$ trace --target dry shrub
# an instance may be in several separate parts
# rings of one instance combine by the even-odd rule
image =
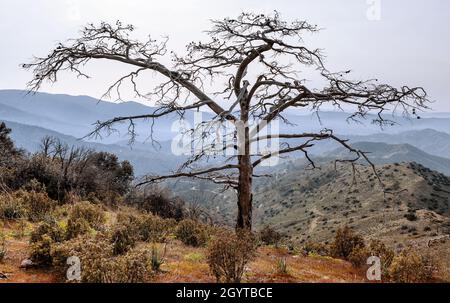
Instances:
[[[235,234],[230,231],[223,231],[217,234],[208,247],[207,261],[212,273],[216,278],[217,282],[234,283],[239,283],[241,280],[247,263],[255,257],[257,245],[256,244],[255,238],[250,232],[240,231]]]
[[[147,250],[132,250],[125,255],[117,257],[113,262],[112,269],[111,273],[105,282],[114,283],[139,283],[148,281],[153,274],[151,267],[151,258]]]
[[[433,272],[435,268],[434,261],[430,258],[425,256],[421,256],[413,251],[404,251],[393,258],[392,264],[390,266],[388,272],[390,281],[398,283],[420,283],[429,282],[432,278]]]
[[[20,219],[26,217],[27,210],[26,209],[22,203],[22,201],[14,199],[12,196],[8,195],[0,195],[0,219],[9,220],[13,220]]]
[[[1,263],[4,259],[7,253],[7,248],[6,239],[5,235],[1,232],[0,233],[0,261]]]
[[[148,242],[163,242],[166,238],[169,233],[173,230],[177,223],[174,219],[163,219],[159,217],[151,215],[142,215],[139,225],[139,232],[141,240]]]
[[[326,256],[330,254],[330,249],[326,244],[313,242],[308,242],[302,247],[302,251],[304,255],[315,255]]]
[[[203,225],[196,221],[188,219],[179,222],[175,233],[176,237],[186,245],[195,247],[204,246],[207,242],[209,237],[208,236],[207,226]]]
[[[370,244],[369,245],[369,252],[371,256],[376,256],[380,258],[382,270],[382,274],[383,276],[388,275],[388,269],[392,263],[393,260],[395,255],[394,251],[386,246],[385,244],[378,240],[371,240]]]
[[[82,201],[74,204],[69,216],[69,219],[82,219],[86,221],[91,227],[97,230],[101,230],[106,222],[106,217],[104,211],[98,206],[86,201]]]
[[[106,217],[104,212],[99,206],[91,204],[90,202],[82,201],[83,202],[78,202],[73,205],[69,213],[69,217],[67,222],[67,226],[66,239],[69,240],[85,234],[91,231],[92,229],[97,230],[102,230],[106,221]]]
[[[281,234],[276,231],[271,227],[269,226],[265,226],[259,233],[259,238],[261,241],[263,243],[267,245],[278,245],[281,239]]]
[[[58,245],[52,252],[54,261],[54,265],[61,269],[61,274],[67,270],[66,260],[72,256],[77,256],[81,262],[81,282],[88,283],[130,283],[147,282],[153,274],[151,270],[150,260],[151,256],[147,250],[133,250],[124,255],[118,256],[114,256],[113,251],[114,247],[109,241],[108,237],[102,233],[94,237],[90,237],[86,235],[69,242]]]
[[[164,219],[158,216],[155,216],[151,214],[142,213],[136,209],[128,207],[124,207],[117,213],[117,223],[132,226],[139,235],[139,239],[143,241],[150,242],[163,242],[170,233],[173,232],[177,224],[176,220],[172,219]]]
[[[59,225],[54,222],[42,222],[32,233],[30,239],[31,254],[30,255],[31,260],[35,263],[42,266],[48,266],[52,264],[52,260],[51,251],[53,245],[60,242],[64,240],[64,231]]]
[[[51,253],[53,260],[53,265],[57,268],[61,269],[61,273],[65,273],[68,267],[66,263],[68,258],[74,256],[78,257],[81,262],[81,276],[82,282],[100,283],[104,281],[105,270],[107,269],[107,260],[112,257],[112,245],[108,240],[106,236],[102,234],[99,234],[94,237],[87,235],[81,236],[75,239],[54,246]]]
[[[337,230],[336,235],[334,241],[331,246],[331,252],[332,256],[345,259],[345,260],[349,260],[349,256],[352,254],[353,250],[358,249],[360,250],[365,247],[364,239],[359,235],[355,234],[352,229],[346,226],[344,228]]]
[[[91,230],[91,228],[89,224],[85,219],[81,218],[76,218],[70,217],[67,222],[67,226],[66,237],[67,240],[73,239],[81,235],[83,235],[87,233]]]
[[[358,246],[354,248],[350,254],[347,259],[353,266],[358,268],[367,265],[367,260],[371,254],[368,248],[363,246]]]
[[[110,240],[113,246],[113,255],[121,255],[125,253],[135,246],[137,241],[139,240],[139,231],[137,226],[122,223],[118,223],[114,226]]]
[[[49,198],[46,192],[38,191],[34,190],[28,191],[20,190],[14,193],[14,198],[18,201],[25,207],[27,215],[28,220],[35,222],[41,221],[47,219],[51,214],[57,205],[57,202]]]

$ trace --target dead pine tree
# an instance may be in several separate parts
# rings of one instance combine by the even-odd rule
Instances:
[[[175,113],[181,116],[188,110],[199,110],[213,113],[212,117],[202,123],[201,137],[209,140],[202,149],[196,149],[183,166],[172,174],[163,176],[147,175],[140,184],[145,184],[173,178],[186,177],[208,180],[236,189],[238,212],[236,227],[240,229],[252,229],[252,178],[256,177],[255,168],[272,158],[295,152],[302,153],[314,168],[315,164],[308,154],[308,149],[320,140],[334,140],[354,154],[351,164],[362,159],[372,165],[364,152],[353,148],[328,129],[315,133],[303,132],[295,125],[292,132],[264,135],[263,128],[274,121],[290,124],[285,115],[288,109],[301,109],[319,113],[322,108],[335,107],[349,113],[349,120],[363,119],[372,112],[373,122],[383,125],[394,123],[384,118],[385,112],[398,112],[410,116],[427,107],[427,93],[420,87],[394,87],[375,80],[351,80],[350,71],[332,72],[325,67],[323,55],[319,49],[309,48],[304,41],[307,36],[319,31],[318,27],[305,21],[285,22],[278,13],[268,14],[243,13],[236,18],[227,18],[213,21],[207,41],[190,43],[187,47],[187,54],[182,55],[167,51],[167,39],[139,41],[130,37],[135,28],[130,25],[102,23],[98,25],[90,24],[83,28],[79,37],[57,45],[46,57],[38,58],[22,67],[32,70],[34,77],[29,83],[30,90],[37,91],[45,81],[56,82],[59,72],[70,71],[81,77],[88,77],[82,68],[91,61],[100,60],[123,64],[134,70],[130,73],[122,75],[107,89],[105,97],[115,91],[120,96],[121,85],[127,80],[137,97],[153,99],[156,111],[135,116],[113,117],[107,121],[98,121],[91,135],[112,129],[116,123],[128,123],[131,140],[135,137],[135,122],[141,119],[154,120]],[[219,165],[199,165],[219,148],[225,150],[235,150],[235,155],[228,157]],[[280,140],[279,148],[268,152],[252,152],[252,144],[275,139]],[[216,122],[226,122],[235,128],[217,137],[208,132]],[[308,87],[306,79],[301,77],[306,69],[320,76],[321,87]],[[138,82],[146,73],[159,83],[147,87],[149,82]],[[223,138],[234,135],[238,139],[222,145]],[[167,64],[166,57],[173,59]],[[259,121],[250,126],[250,121]]]

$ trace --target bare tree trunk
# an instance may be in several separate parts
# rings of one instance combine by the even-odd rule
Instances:
[[[239,172],[238,200],[237,202],[238,206],[238,213],[236,229],[242,229],[251,230],[252,226],[252,180],[253,168],[250,161],[250,157],[248,154],[239,156],[239,163],[240,167]]]
[[[238,213],[236,229],[240,229],[251,230],[252,226],[252,184],[253,168],[250,155],[250,143],[248,122],[249,112],[248,114],[249,103],[247,100],[247,95],[241,100],[241,121],[244,123],[241,126],[241,131],[238,131],[238,137],[241,137],[239,144],[241,144],[240,153],[238,156],[239,171],[238,190]]]

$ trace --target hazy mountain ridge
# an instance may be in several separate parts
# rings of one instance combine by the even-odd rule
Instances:
[[[440,172],[450,176],[450,159],[431,155],[409,144],[389,144],[378,142],[357,142],[352,144],[352,147],[361,150],[368,152],[367,156],[374,164],[384,164],[404,162],[416,162],[426,167]],[[349,153],[347,149],[341,147],[324,155],[329,158],[348,159],[353,159],[355,156]]]
[[[94,98],[86,96],[75,96],[56,94],[39,93],[27,95],[25,91],[17,90],[0,90],[0,119],[26,124],[38,126],[59,131],[78,138],[85,136],[95,128],[93,124],[99,121],[105,121],[120,116],[127,116],[140,115],[153,112],[155,108],[134,102],[112,102],[100,101]],[[167,140],[172,137],[171,128],[173,121],[178,117],[174,114],[157,120],[155,127],[155,136],[160,140]],[[123,123],[115,126],[119,133],[113,133],[108,136],[105,133],[100,140],[104,143],[114,143],[117,141],[127,139],[128,124]],[[144,141],[150,135],[151,121],[143,121],[136,122],[136,132],[140,141]],[[93,138],[90,139],[94,141],[100,141]]]
[[[166,173],[173,170],[177,165],[181,163],[183,158],[175,156],[166,150],[168,143],[162,144],[162,150],[157,147],[151,149],[147,145],[146,149],[140,149],[135,146],[130,146],[114,144],[104,144],[92,142],[86,142],[69,135],[62,134],[58,132],[40,127],[31,125],[26,125],[14,122],[5,121],[7,127],[12,129],[11,137],[17,146],[24,149],[28,152],[32,153],[39,150],[41,139],[46,136],[49,136],[57,138],[71,146],[80,146],[98,151],[104,151],[116,154],[120,160],[128,160],[133,164],[136,176],[140,176],[149,173]]]
[[[126,116],[139,115],[153,112],[156,108],[135,102],[108,102],[85,96],[72,96],[68,95],[40,93],[30,94],[22,90],[0,90],[0,119],[26,124],[35,125],[55,130],[78,138],[83,137],[93,130],[93,125],[97,120],[104,121],[119,116]],[[371,135],[375,133],[392,134],[412,130],[418,130],[430,128],[438,131],[450,133],[450,117],[445,113],[437,113],[435,118],[430,112],[421,119],[407,119],[401,116],[394,117],[387,114],[386,118],[394,120],[397,124],[391,127],[387,127],[382,130],[378,126],[371,123],[375,116],[369,114],[362,124],[348,122],[349,113],[341,112],[323,112],[318,115],[308,112],[298,112],[290,111],[284,116],[296,126],[280,125],[280,131],[290,133],[299,129],[306,132],[317,131],[327,128],[333,129],[336,134]],[[171,125],[180,117],[174,113],[156,120],[154,127],[156,138],[162,141],[172,139],[176,135],[171,130]],[[110,137],[104,135],[102,143],[114,143],[127,139],[127,124],[121,124],[116,126],[120,134],[113,133]],[[137,140],[143,143],[150,133],[151,121],[140,121],[136,123]],[[186,120],[193,124],[194,111],[187,111],[185,115]],[[210,115],[204,112],[206,120]],[[12,109],[21,111],[20,115]]]

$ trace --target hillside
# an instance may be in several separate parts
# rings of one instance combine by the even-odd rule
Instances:
[[[403,162],[416,162],[426,167],[440,172],[450,176],[450,159],[431,155],[409,144],[389,144],[377,142],[359,142],[351,144],[354,148],[368,152],[367,156],[374,164],[385,164]],[[334,158],[343,159],[350,159],[354,158],[354,155],[350,154],[346,148],[339,148],[324,155],[332,159]]]
[[[350,167],[342,166],[336,171],[332,165],[325,166],[320,170],[304,171],[301,164],[291,163],[291,169],[278,175],[276,179],[259,186],[254,197],[256,207],[254,217],[257,226],[271,225],[291,238],[302,243],[310,241],[329,242],[338,228],[344,224],[352,227],[367,238],[379,239],[398,249],[408,245],[418,246],[427,251],[429,241],[448,238],[450,234],[450,178],[415,163],[390,164],[376,167],[388,193],[384,194],[378,181],[368,167],[360,167],[356,176],[356,183],[352,183],[354,176]],[[438,251],[444,255],[450,253],[450,240],[441,244],[437,241]],[[449,269],[449,258],[445,257]]]

